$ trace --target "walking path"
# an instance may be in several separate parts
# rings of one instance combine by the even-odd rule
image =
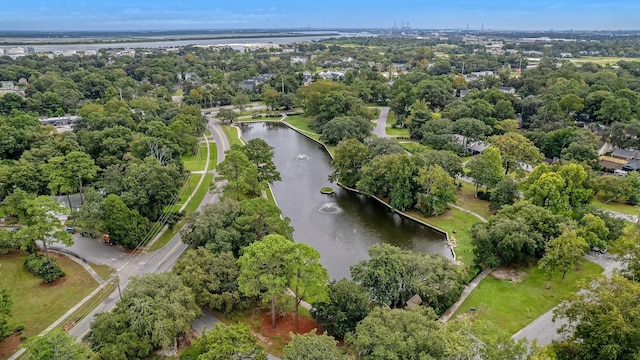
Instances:
[[[482,280],[492,272],[496,268],[487,268],[479,274],[466,286],[461,295],[460,299],[449,308],[438,320],[443,323],[448,321],[453,314],[454,314],[469,295],[479,284]]]
[[[390,107],[377,107],[375,108],[380,110],[380,114],[377,120],[376,121],[376,126],[373,130],[373,133],[380,138],[386,138],[390,137],[386,132],[386,124],[389,111]]]
[[[525,338],[529,341],[536,340],[539,345],[549,345],[555,340],[561,340],[562,336],[556,332],[561,326],[567,323],[566,319],[562,318],[553,320],[554,307],[530,323],[511,337],[517,339]],[[617,260],[613,255],[605,253],[605,254],[590,253],[583,256],[587,259],[601,266],[604,270],[603,274],[610,277],[613,271],[622,267],[622,263]]]
[[[487,222],[487,220],[482,216],[476,213],[464,208],[452,203],[450,203],[447,205],[456,209],[472,215],[476,217],[483,222]]]

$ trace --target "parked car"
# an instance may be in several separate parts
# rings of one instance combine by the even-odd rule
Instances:
[[[75,233],[75,228],[73,227],[65,227],[64,231],[68,233],[73,234]]]

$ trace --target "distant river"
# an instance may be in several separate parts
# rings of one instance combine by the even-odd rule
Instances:
[[[118,49],[122,48],[126,49],[143,48],[151,49],[181,47],[192,45],[213,45],[230,44],[234,49],[241,50],[244,48],[239,44],[262,44],[266,43],[281,44],[286,44],[316,41],[333,37],[362,36],[375,36],[377,35],[366,33],[338,33],[334,36],[317,36],[310,32],[308,36],[294,37],[265,37],[243,38],[211,39],[202,39],[182,40],[139,42],[125,42],[109,44],[108,43],[90,44],[69,44],[35,45],[21,45],[33,47],[35,52],[41,53],[46,52],[73,50],[79,51],[109,49]]]
[[[452,259],[451,251],[446,245],[443,235],[393,213],[384,206],[364,196],[352,193],[328,182],[328,176],[332,171],[330,157],[321,146],[294,131],[282,124],[266,123],[242,124],[242,132],[245,139],[261,138],[275,148],[274,161],[282,176],[282,181],[273,184],[274,196],[283,214],[291,219],[291,224],[295,229],[294,237],[296,241],[306,243],[315,247],[321,255],[321,262],[328,270],[332,279],[350,278],[350,266],[369,257],[367,251],[370,246],[382,242],[389,243],[405,249],[434,254],[440,254]],[[332,195],[324,195],[320,193],[320,188],[331,185],[337,192]]]

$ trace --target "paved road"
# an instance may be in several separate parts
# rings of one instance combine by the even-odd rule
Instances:
[[[511,337],[517,339],[525,338],[531,341],[535,339],[539,345],[549,345],[555,340],[562,340],[562,336],[556,332],[561,326],[567,323],[565,319],[557,319],[554,323],[553,319],[552,321],[554,308],[537,318],[524,328]],[[604,268],[604,274],[608,276],[612,274],[613,270],[618,269],[623,265],[610,254],[600,254],[591,252],[584,257]]]
[[[373,130],[373,133],[377,136],[381,138],[385,138],[389,137],[386,132],[386,123],[389,111],[389,107],[376,107],[380,110],[380,114],[379,117],[376,122],[376,126]]]
[[[137,255],[128,254],[117,247],[108,246],[97,239],[87,239],[77,236],[77,241],[69,250],[73,251],[90,261],[100,264],[107,264],[115,268],[118,272],[121,288],[124,289],[127,285],[130,277],[148,273],[161,273],[169,270],[188,246],[182,242],[181,234],[177,233],[165,247],[152,253],[145,253]],[[90,324],[97,313],[109,311],[113,308],[118,298],[118,291],[115,291],[87,316],[73,327],[69,333],[80,340],[89,330]],[[224,152],[231,148],[217,120],[210,119],[208,125],[210,131],[218,146],[217,162],[224,160]],[[208,193],[200,206],[219,200],[217,194]]]

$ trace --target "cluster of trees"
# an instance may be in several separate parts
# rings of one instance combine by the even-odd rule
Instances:
[[[389,200],[390,205],[394,208],[404,210],[414,207],[428,216],[438,215],[444,212],[449,202],[455,202],[454,178],[462,173],[460,158],[456,154],[446,151],[427,151],[410,156],[390,140],[377,139],[364,144],[356,139],[350,139],[342,142],[335,148],[333,165],[334,171],[330,178],[338,181],[348,187],[354,187],[358,190],[370,196],[375,196]]]

